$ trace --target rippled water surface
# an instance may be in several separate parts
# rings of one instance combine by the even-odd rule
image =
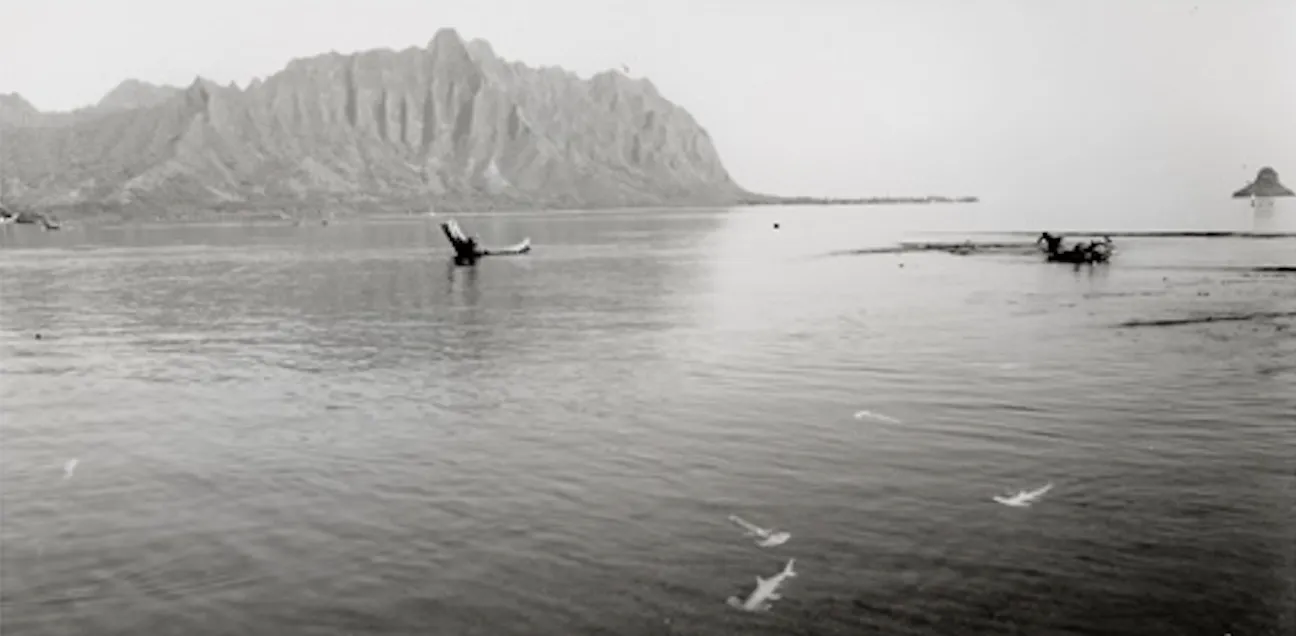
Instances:
[[[91,227],[50,234],[9,227],[0,238],[0,504],[0,630],[5,634],[1030,634],[1296,634],[1296,273],[1251,268],[1296,265],[1296,239],[1121,238],[1115,262],[1095,269],[1046,264],[1035,254],[843,254],[844,249],[890,245],[924,228],[915,209],[768,210],[465,217],[461,222],[491,245],[532,237],[534,253],[454,269],[436,227],[428,220],[345,222],[317,228],[262,225]],[[745,614],[724,605],[792,559],[798,572],[768,614]],[[793,533],[787,545],[761,550],[725,519],[730,513]],[[1053,482],[1053,491],[1030,509],[999,506],[990,497]]]

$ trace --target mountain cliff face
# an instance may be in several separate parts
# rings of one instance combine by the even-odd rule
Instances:
[[[427,48],[370,51],[346,56],[334,53],[292,61],[283,71],[241,89],[200,80],[183,90],[126,82],[95,107],[72,113],[41,114],[20,98],[0,96],[0,174],[6,199],[36,207],[86,206],[131,209],[363,206],[426,208],[428,204],[581,207],[732,203],[748,195],[727,174],[707,133],[687,112],[663,98],[651,83],[608,71],[586,80],[556,68],[535,69],[499,59],[485,42],[465,43],[453,29],[440,30]]]

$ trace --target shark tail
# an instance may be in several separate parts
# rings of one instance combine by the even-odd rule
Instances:
[[[794,577],[798,575],[794,569],[795,558],[791,558],[787,563],[783,571],[789,576],[793,576]]]
[[[741,600],[733,596],[731,596],[726,599],[726,602],[729,606],[740,609],[743,609],[743,605]]]

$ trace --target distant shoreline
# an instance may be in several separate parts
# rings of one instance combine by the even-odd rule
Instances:
[[[952,197],[931,195],[920,197],[881,197],[847,198],[810,197],[806,196],[792,197],[776,197],[745,199],[741,200],[740,204],[749,206],[766,205],[816,205],[821,206],[844,205],[872,205],[905,204],[958,203],[978,203],[980,198],[973,196]]]
[[[154,223],[210,222],[215,220],[282,221],[309,224],[350,218],[426,216],[428,202],[399,200],[388,203],[367,202],[337,203],[254,202],[243,205],[198,206],[182,203],[164,207],[152,203],[133,208],[117,204],[81,203],[69,205],[43,205],[31,206],[10,202],[7,211],[82,224],[149,222]],[[740,208],[766,206],[920,205],[980,202],[977,197],[946,197],[942,196],[842,198],[761,196],[757,195],[730,202],[672,202],[664,204],[592,207],[571,207],[527,206],[509,202],[474,201],[432,202],[437,215],[431,218],[518,213],[535,214],[616,211],[624,213],[637,211]]]

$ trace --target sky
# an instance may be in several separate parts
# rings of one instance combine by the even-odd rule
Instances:
[[[198,75],[226,84],[271,75],[292,59],[326,52],[425,46],[439,28],[454,27],[466,39],[485,38],[502,57],[537,65],[559,65],[584,76],[626,64],[633,75],[649,77],[667,98],[687,109],[710,133],[729,172],[750,190],[787,195],[848,196],[919,194],[975,195],[1027,205],[1163,206],[1166,211],[1242,187],[1262,165],[1273,165],[1289,185],[1296,183],[1296,0],[708,0],[229,0],[194,2],[175,0],[26,0],[0,3],[0,93],[16,91],[43,110],[66,110],[94,102],[125,78],[185,86]]]

